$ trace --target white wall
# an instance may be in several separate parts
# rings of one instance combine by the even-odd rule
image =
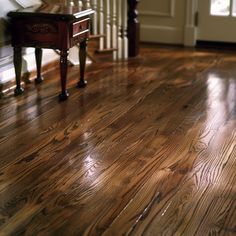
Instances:
[[[153,42],[175,44],[180,44],[188,46],[193,46],[195,43],[195,31],[194,22],[195,0],[142,0],[139,4],[139,17],[141,25],[141,41],[148,42]]]
[[[19,6],[15,1],[5,0],[0,0],[0,6],[2,6],[0,9],[0,83],[2,83],[7,80],[9,80],[7,77],[9,76],[4,71],[11,70],[13,66],[12,61],[13,50],[10,44],[10,36],[9,27],[6,15],[10,10],[13,10],[19,8]]]
[[[17,9],[21,7],[15,0],[0,0],[0,56],[0,84],[3,84],[9,81],[14,80],[15,76],[14,68],[13,63],[13,50],[10,43],[11,39],[10,36],[10,32],[8,19],[6,15],[9,11]],[[23,52],[22,73],[28,72],[36,70],[34,51],[33,49],[28,49]],[[52,50],[43,50],[43,59],[42,64],[44,65],[58,58],[58,55]]]

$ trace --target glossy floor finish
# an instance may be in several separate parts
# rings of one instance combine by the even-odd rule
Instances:
[[[68,101],[59,103],[56,97],[60,88],[58,70],[44,74],[45,80],[41,85],[28,84],[24,96],[15,98],[11,93],[0,101],[0,235],[151,235],[155,236],[162,235],[236,235],[236,52],[207,51],[161,46],[151,46],[143,45],[140,57],[125,63],[97,63],[87,67],[88,87],[82,90],[75,88],[79,72],[76,67],[70,68],[68,82],[70,97]]]

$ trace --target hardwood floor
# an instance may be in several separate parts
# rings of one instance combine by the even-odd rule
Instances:
[[[74,67],[69,69],[68,84],[70,96],[68,101],[59,103],[57,97],[60,88],[59,79],[59,71],[51,71],[44,75],[45,81],[41,85],[28,84],[22,97],[15,97],[10,93],[0,100],[0,235],[148,235],[200,235],[236,235],[236,52],[228,52],[185,49],[180,47],[152,46],[143,45],[140,57],[124,63],[97,63],[87,67],[88,88],[78,90],[75,86],[80,72]]]

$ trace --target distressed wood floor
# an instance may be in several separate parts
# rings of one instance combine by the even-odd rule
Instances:
[[[28,84],[24,96],[15,98],[11,93],[0,100],[0,235],[132,235],[187,235],[236,235],[236,56],[236,52],[228,52],[185,49],[176,47],[143,46],[140,57],[123,64],[101,63],[87,67],[88,87],[81,91],[75,87],[79,73],[78,68],[70,68],[68,79],[70,97],[68,101],[59,104],[57,97],[59,90],[59,70],[45,73],[45,81],[40,85]]]

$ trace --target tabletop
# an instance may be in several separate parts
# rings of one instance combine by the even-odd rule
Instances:
[[[67,20],[71,20],[76,18],[80,18],[94,13],[95,12],[91,9],[87,9],[84,7],[73,5],[56,4],[52,4],[42,3],[43,4],[38,4],[30,7],[24,8],[9,12],[8,15],[9,17],[14,18],[32,16],[38,17],[36,16],[43,17],[41,16],[48,18],[58,18]]]

